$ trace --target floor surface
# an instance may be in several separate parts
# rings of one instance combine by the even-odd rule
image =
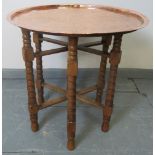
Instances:
[[[66,102],[43,110],[39,112],[39,118],[40,130],[34,134],[30,129],[29,116],[28,117],[27,105],[26,84],[22,74],[17,71],[16,72],[8,71],[3,71],[3,155],[78,155],[152,155],[152,118],[153,101],[152,88],[152,70],[131,70],[125,69],[118,73],[116,91],[114,101],[114,110],[112,116],[109,132],[105,133],[101,132],[102,112],[100,109],[86,105],[77,102],[77,117],[76,140],[76,148],[73,152],[66,149]],[[84,70],[80,72],[77,82],[78,88],[80,88],[95,84],[96,78],[96,69],[90,70]],[[46,76],[45,80],[55,83],[65,88],[66,82],[65,76],[61,76],[62,72],[60,71],[56,72],[45,71]],[[58,95],[46,90],[45,95],[46,98],[50,98]],[[89,96],[94,97],[95,93],[90,93]]]

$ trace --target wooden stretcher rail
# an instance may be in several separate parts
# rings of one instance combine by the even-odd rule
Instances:
[[[48,108],[46,107],[52,106],[56,104],[58,104],[66,100],[66,96],[61,96],[63,97],[54,98],[56,99],[52,99],[45,101],[42,105],[41,104],[39,109]]]
[[[43,56],[53,54],[64,52],[66,52],[68,48],[66,47],[62,47],[60,48],[54,49],[42,51],[39,53],[35,53],[35,56],[40,55],[38,56]]]
[[[98,50],[86,47],[82,46],[78,46],[78,50],[79,50],[93,54],[100,55],[100,57],[103,53],[103,51]]]
[[[95,85],[93,86],[91,86],[86,88],[80,89],[81,90],[77,91],[77,94],[81,95],[84,94],[91,92],[97,89],[97,86]]]
[[[66,90],[62,88],[60,88],[60,87],[50,83],[50,84],[45,82],[43,85],[44,87],[54,91],[62,94],[66,94]],[[97,86],[95,85],[81,89],[78,91],[77,92],[78,95],[80,95],[88,93],[93,91],[97,89]]]
[[[56,44],[63,46],[68,46],[68,43],[63,41],[58,40],[45,37],[39,39],[42,41],[45,41]],[[101,45],[102,43],[102,41],[96,41],[94,42],[84,43],[77,46],[83,46],[87,47]]]
[[[96,90],[97,86],[96,88],[96,85],[92,86],[89,87],[85,88],[84,88],[78,91],[77,90],[76,96],[77,100],[78,100],[83,103],[95,106],[96,107],[97,107],[101,108],[102,106],[101,104],[95,101],[95,100],[83,95],[84,94],[85,94],[92,91]],[[56,104],[60,103],[66,100],[67,96],[66,98],[66,90],[55,85],[54,84],[44,83],[43,85],[44,87],[59,93],[65,95],[63,99],[63,97],[51,100],[44,102],[42,106],[43,108],[46,107]]]
[[[76,95],[76,99],[83,103],[94,106],[99,108],[103,108],[103,106],[99,103],[95,101],[95,100],[90,98],[83,95]]]
[[[63,41],[58,40],[45,37],[39,39],[42,41],[45,41],[56,44],[63,46],[65,46],[65,47],[54,49],[43,51],[37,54],[34,55],[38,56],[37,55],[43,56],[53,54],[62,52],[66,52],[68,49],[68,43],[67,43]],[[100,57],[103,53],[104,52],[96,49],[89,48],[90,46],[94,46],[101,45],[102,43],[102,41],[96,41],[94,42],[85,43],[78,45],[78,50],[79,50],[93,54],[100,55]]]
[[[55,85],[50,83],[51,84],[47,83],[44,83],[43,85],[44,87],[54,91],[58,93],[65,94],[66,94],[66,90],[64,90],[64,89],[59,87]]]
[[[96,42],[92,42],[80,44],[79,43],[78,47],[84,46],[85,47],[95,46],[103,44],[102,43],[102,41],[94,41]]]
[[[68,46],[68,43],[67,43],[63,41],[58,40],[45,37],[39,39],[42,41],[45,41],[56,44],[63,46]]]

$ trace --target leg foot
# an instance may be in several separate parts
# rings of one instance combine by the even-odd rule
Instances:
[[[37,114],[33,114],[29,117],[31,117],[31,128],[33,132],[35,132],[39,130],[38,120],[37,122],[38,118]]]
[[[109,122],[105,121],[104,121],[102,125],[101,130],[104,132],[108,132],[109,130]]]
[[[75,146],[75,141],[73,140],[68,140],[67,145],[68,150],[74,150]]]
[[[38,123],[36,124],[31,124],[31,128],[33,132],[37,132],[39,130],[39,126]]]

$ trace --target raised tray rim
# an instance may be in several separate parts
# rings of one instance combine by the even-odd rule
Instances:
[[[91,9],[89,8],[102,9],[113,10],[114,12],[117,11],[121,12],[135,16],[140,19],[143,20],[142,23],[143,21],[142,25],[138,26],[134,29],[125,31],[113,32],[114,33],[127,33],[135,31],[139,29],[143,28],[148,25],[149,21],[149,20],[146,16],[141,13],[137,11],[125,8],[118,7],[105,5],[101,5],[87,4],[52,4],[50,5],[39,5],[26,7],[14,10],[9,13],[7,17],[7,20],[14,25],[18,27],[32,31],[41,32],[48,34],[57,35],[67,35],[77,36],[75,35],[82,36],[95,36],[103,34],[109,34],[108,32],[106,33],[96,33],[82,34],[84,33],[78,34],[64,33],[60,32],[56,33],[44,31],[40,31],[29,29],[25,27],[23,27],[17,24],[13,21],[13,17],[14,18],[18,15],[25,12],[33,10],[37,10],[41,9],[42,10],[48,7],[48,8],[57,9],[64,7],[73,8],[82,8]],[[110,33],[112,33],[111,31]]]

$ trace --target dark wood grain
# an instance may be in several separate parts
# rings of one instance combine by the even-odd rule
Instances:
[[[34,83],[33,66],[33,62],[32,62],[34,58],[33,55],[34,55],[33,53],[33,49],[31,45],[31,43],[30,32],[24,29],[22,29],[23,39],[23,57],[25,62],[26,70],[27,89],[28,93],[28,107],[30,115],[31,125],[32,131],[37,131],[39,127],[38,122],[38,107],[36,99],[35,87]]]
[[[78,70],[77,53],[77,46],[78,38],[76,37],[69,37],[68,46],[68,59],[67,76],[67,97],[68,101],[67,110],[67,134],[68,138],[67,147],[69,150],[73,150],[75,146],[74,137],[75,137],[76,123],[76,79]]]
[[[121,46],[122,38],[122,34],[115,34],[114,36],[114,40],[113,47],[111,51],[109,60],[110,64],[110,70],[108,84],[106,97],[104,106],[103,111],[103,118],[102,131],[107,132],[109,129],[109,124],[112,112],[113,107],[113,103],[115,88],[116,80],[118,65],[120,63],[121,55]]]
[[[109,46],[111,45],[112,36],[110,35],[104,35],[106,36],[102,36],[103,54],[102,52],[101,59],[99,73],[98,77],[97,86],[96,101],[100,103],[101,103],[102,99],[103,90],[105,85],[105,75],[106,69],[107,59],[109,54],[108,53]]]
[[[44,90],[42,84],[44,82],[43,75],[42,58],[41,54],[40,56],[41,50],[41,42],[43,41],[40,41],[40,38],[42,38],[42,34],[40,34],[36,32],[34,32],[33,35],[33,40],[35,44],[36,50],[35,54],[36,52],[36,80],[37,94],[38,102],[40,106],[44,101]]]
[[[87,104],[103,109],[103,116],[102,131],[109,131],[109,124],[112,112],[114,94],[115,90],[115,85],[118,65],[120,61],[121,55],[121,44],[122,34],[113,34],[114,38],[113,47],[109,54],[108,50],[111,43],[112,35],[106,35],[102,36],[102,40],[100,41],[94,42],[78,45],[78,37],[69,37],[68,43],[63,44],[69,46],[56,49],[43,51],[41,49],[41,41],[47,41],[47,39],[42,39],[42,33],[34,32],[33,35],[33,39],[36,47],[35,54],[31,45],[30,31],[22,29],[23,37],[23,58],[25,62],[26,69],[26,73],[28,96],[28,101],[31,124],[32,131],[37,131],[39,127],[38,122],[38,111],[43,109],[63,102],[66,100],[68,101],[67,108],[67,135],[68,139],[67,144],[67,148],[72,151],[75,147],[75,142],[74,137],[75,139],[76,123],[76,99],[83,103]],[[68,54],[67,77],[67,90],[64,89],[52,84],[44,82],[43,75],[42,60],[42,56],[62,52],[68,49]],[[101,58],[99,73],[97,85],[92,86],[76,91],[76,81],[78,69],[77,53],[77,49],[83,50],[93,54],[98,54]],[[108,85],[106,97],[104,105],[101,102],[102,95],[105,83],[105,75],[107,60],[109,57],[110,69]],[[56,92],[62,94],[63,96],[57,98],[46,100],[44,98],[44,87]],[[36,89],[35,91],[34,77],[33,72],[33,61],[36,57]],[[96,45],[100,45],[101,42],[103,45],[103,50],[101,51],[89,48],[88,47]],[[96,98],[94,99],[85,96],[85,94],[91,92],[96,90]],[[62,43],[54,40],[50,41],[57,44]],[[36,90],[37,92],[38,104],[36,99]]]

